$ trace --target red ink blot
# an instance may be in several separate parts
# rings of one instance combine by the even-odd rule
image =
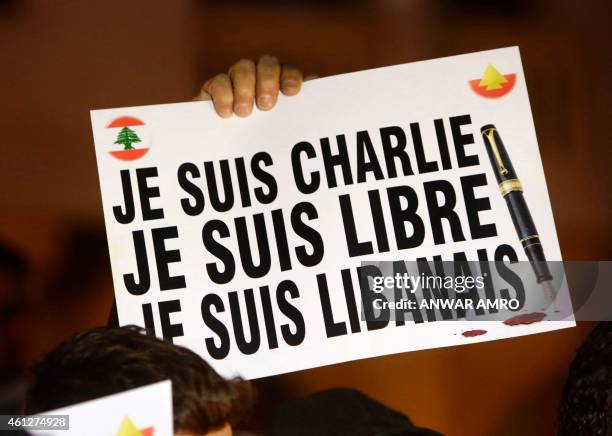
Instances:
[[[473,337],[483,335],[487,333],[487,331],[485,330],[477,329],[473,329],[475,330],[471,330],[463,332],[462,335],[465,337]]]
[[[522,325],[526,325],[541,321],[545,318],[546,314],[539,312],[533,312],[535,313],[522,314],[511,318],[504,321],[504,324],[511,326]]]

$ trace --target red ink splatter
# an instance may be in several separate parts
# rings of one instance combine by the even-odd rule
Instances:
[[[478,329],[473,329],[475,330],[471,330],[463,332],[462,335],[465,337],[473,337],[483,335],[487,333],[487,331],[486,330]]]
[[[511,318],[504,321],[504,324],[510,326],[522,325],[526,325],[541,321],[545,318],[546,314],[541,312],[533,312],[535,313],[522,314]]]

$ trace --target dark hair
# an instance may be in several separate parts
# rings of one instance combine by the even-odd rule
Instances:
[[[27,397],[26,414],[38,413],[97,398],[168,379],[172,381],[174,421],[175,430],[205,433],[229,423],[235,423],[252,399],[251,384],[240,379],[227,380],[220,376],[198,355],[187,349],[146,334],[140,327],[131,326],[127,327],[98,327],[79,333],[63,342],[45,356],[43,360],[33,368],[34,380]]]
[[[0,266],[6,268],[20,278],[24,278],[28,271],[28,266],[26,261],[21,254],[8,245],[0,241]]]
[[[17,250],[0,240],[0,280],[8,280],[0,284],[0,324],[19,316],[26,306],[27,301],[23,286],[24,287],[28,272],[28,264],[26,260]]]
[[[423,428],[415,427],[410,419],[402,413],[391,409],[361,392],[350,388],[335,388],[320,392],[301,398],[287,402],[280,406],[273,419],[271,435],[276,436],[309,436],[313,435],[322,436],[442,436],[440,433]]]
[[[565,384],[559,409],[558,436],[586,435],[593,436],[605,436],[612,435],[612,322],[601,322],[591,333],[584,344],[580,347],[572,364]]]

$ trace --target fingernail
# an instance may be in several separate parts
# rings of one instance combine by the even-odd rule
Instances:
[[[235,113],[240,116],[245,116],[249,115],[251,109],[249,104],[245,103],[237,103],[234,109]]]
[[[271,95],[265,94],[258,97],[258,105],[262,108],[266,109],[271,107],[273,103],[273,100]]]
[[[225,107],[218,109],[218,111],[220,116],[224,118],[227,118],[231,116],[232,115],[232,111],[231,108]]]
[[[294,80],[286,80],[288,81],[284,82],[284,85],[286,89],[292,89],[290,90],[297,89],[299,86],[299,82],[298,82]]]

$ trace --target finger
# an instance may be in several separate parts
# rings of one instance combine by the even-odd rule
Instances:
[[[233,94],[231,82],[229,76],[226,74],[218,74],[218,75],[209,80],[203,85],[202,90],[204,93],[208,93],[212,98],[216,112],[222,117],[226,118],[232,115]]]
[[[281,69],[280,84],[280,88],[283,94],[290,96],[296,95],[300,91],[303,78],[303,74],[297,67],[290,65],[284,64]]]
[[[258,107],[263,110],[268,110],[272,108],[276,102],[279,90],[280,70],[280,65],[277,59],[274,57],[265,55],[260,58],[257,67],[256,100]]]
[[[201,89],[199,93],[191,100],[194,101],[208,101],[212,99],[210,95],[211,94],[209,94]]]
[[[241,117],[248,116],[252,111],[255,92],[256,72],[256,68],[253,61],[246,59],[242,59],[232,66],[229,71],[229,76],[233,86],[233,109],[236,114]]]

